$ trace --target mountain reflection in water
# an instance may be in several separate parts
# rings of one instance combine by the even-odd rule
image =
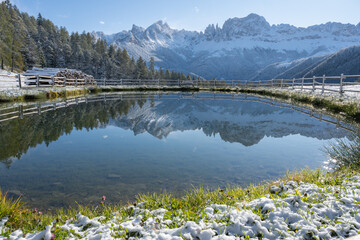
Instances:
[[[15,119],[0,122],[0,161],[4,163],[0,167],[0,187],[14,196],[22,194],[33,206],[48,208],[69,205],[75,201],[88,203],[97,201],[97,195],[107,194],[113,202],[133,199],[136,193],[158,191],[165,189],[174,192],[180,192],[192,186],[221,187],[235,184],[244,185],[280,176],[288,169],[300,168],[306,166],[319,167],[326,157],[320,149],[329,139],[350,138],[351,132],[340,126],[337,120],[308,110],[254,96],[219,94],[204,94],[191,95],[186,99],[187,95],[179,94],[157,95],[121,95],[107,96],[105,102],[102,96],[79,101],[75,104],[66,106],[62,103],[56,103],[51,111],[44,112],[39,106],[39,114],[31,114]],[[14,112],[18,107],[1,112]],[[24,111],[34,106],[24,106]]]

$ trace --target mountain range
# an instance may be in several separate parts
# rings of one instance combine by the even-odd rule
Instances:
[[[243,18],[230,18],[220,27],[211,23],[204,31],[199,32],[173,29],[166,23],[159,21],[146,28],[133,25],[132,29],[109,35],[99,32],[92,33],[96,38],[105,39],[108,43],[127,50],[130,55],[136,58],[141,57],[147,61],[154,56],[156,66],[191,74],[209,79],[215,77],[219,79],[245,79],[249,80],[268,79],[279,77],[288,77],[329,74],[338,74],[342,73],[351,74],[360,73],[359,55],[360,51],[360,23],[356,25],[330,22],[305,28],[292,26],[288,24],[270,25],[263,17],[256,14],[251,14]]]
[[[290,135],[300,134],[302,136],[320,139],[344,138],[345,137],[351,138],[351,133],[343,128],[339,128],[335,125],[324,121],[322,122],[303,113],[289,109],[279,107],[268,104],[251,101],[211,100],[187,99],[179,101],[178,99],[169,99],[154,102],[148,101],[141,105],[132,106],[126,114],[121,115],[109,120],[108,124],[133,131],[135,135],[147,132],[153,136],[160,139],[166,138],[170,133],[178,131],[201,130],[208,136],[214,136],[217,134],[226,142],[235,142],[240,143],[245,146],[251,146],[257,144],[265,137],[281,138]]]

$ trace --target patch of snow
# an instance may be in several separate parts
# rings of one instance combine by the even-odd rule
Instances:
[[[300,86],[295,87],[294,91],[300,92],[304,91],[310,93],[314,95],[335,96],[340,96],[340,86],[338,85],[331,86],[327,85],[324,88],[324,94],[322,94],[322,86],[320,85],[316,85],[315,87],[315,91],[313,91],[313,87],[311,86],[304,86],[302,90]],[[343,88],[343,92],[342,97],[343,99],[354,100],[359,100],[360,98],[360,83],[356,84],[351,83],[353,84],[349,85],[344,85]],[[293,89],[290,86],[289,89]]]
[[[180,212],[180,216],[165,219],[166,209],[161,208],[151,211],[144,208],[142,203],[131,207],[134,213],[129,217],[124,219],[120,218],[114,213],[114,217],[106,221],[105,217],[89,218],[79,213],[75,219],[68,220],[64,225],[60,226],[62,230],[68,231],[71,239],[76,237],[73,233],[85,239],[113,239],[117,236],[125,236],[127,233],[140,239],[198,239],[202,240],[219,239],[237,239],[245,236],[255,239],[260,236],[264,239],[328,239],[333,238],[342,239],[356,235],[360,230],[360,207],[357,203],[360,199],[360,176],[343,179],[341,185],[320,187],[316,185],[307,183],[298,183],[291,181],[271,187],[278,190],[276,195],[261,197],[252,201],[238,203],[236,207],[226,205],[212,204],[208,205],[196,222],[185,220],[185,215]],[[11,233],[9,239],[50,239],[52,226],[48,225],[45,231],[25,234],[20,229]],[[172,228],[168,226],[173,223],[177,223],[178,227]],[[7,219],[3,219],[0,223],[2,227]],[[147,219],[143,220],[146,215]]]

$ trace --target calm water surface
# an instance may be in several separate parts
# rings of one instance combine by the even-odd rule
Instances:
[[[327,116],[321,116],[323,121],[281,103],[262,102],[252,96],[232,95],[197,94],[196,98],[174,94],[161,96],[143,95],[121,95],[122,100],[117,97],[105,100],[99,99],[85,102],[45,112],[30,114],[16,119],[0,122],[0,186],[3,191],[8,191],[11,196],[21,195],[30,205],[44,210],[71,205],[76,201],[80,203],[98,203],[102,195],[106,195],[109,202],[132,201],[138,193],[166,191],[180,194],[194,186],[214,188],[232,185],[246,185],[281,176],[288,170],[298,169],[307,166],[314,168],[321,167],[327,158],[322,149],[331,140],[351,137],[347,130],[323,120],[338,121]],[[20,108],[5,110],[11,112]]]

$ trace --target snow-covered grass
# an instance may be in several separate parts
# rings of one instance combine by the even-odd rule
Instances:
[[[358,234],[360,230],[360,173],[349,170],[339,170],[333,173],[328,173],[318,170],[313,171],[307,169],[289,174],[275,182],[253,186],[244,189],[240,188],[218,189],[214,191],[210,191],[199,188],[190,191],[181,198],[175,198],[168,194],[140,195],[137,203],[121,207],[105,207],[101,205],[95,208],[80,207],[76,210],[60,211],[56,214],[41,214],[37,211],[24,210],[5,214],[0,211],[0,218],[1,238],[14,239],[62,239],[66,238],[71,239],[83,238],[88,239],[139,238],[150,239],[238,239],[262,238],[267,239],[328,239],[332,238],[341,239]]]
[[[312,86],[304,86],[302,90],[298,85],[293,91],[300,92],[301,92],[305,91],[313,95],[319,95],[317,96],[324,94],[325,96],[340,97],[343,99],[350,99],[348,100],[355,99],[360,100],[360,84],[356,85],[347,85],[343,86],[343,93],[344,94],[340,95],[340,86],[325,86],[324,89],[324,93],[322,93],[322,87],[317,85],[314,92]],[[291,90],[291,88],[288,89]]]
[[[326,95],[314,94],[311,92],[301,92],[284,89],[258,88],[249,88],[247,89],[239,89],[238,91],[243,93],[256,94],[266,96],[275,97],[273,98],[288,100],[296,103],[312,105],[313,107],[323,109],[329,112],[329,113],[340,114],[344,116],[353,121],[360,122],[360,99],[354,98],[344,98],[339,95]]]

